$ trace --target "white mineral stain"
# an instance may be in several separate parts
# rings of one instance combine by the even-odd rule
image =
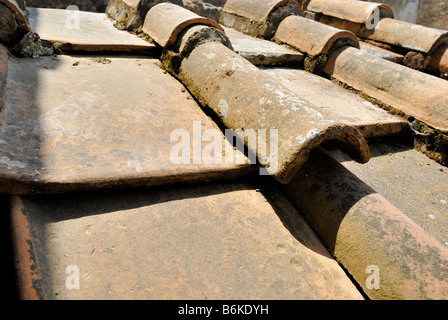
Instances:
[[[4,155],[1,159],[0,157],[0,162],[1,164],[5,164],[8,168],[9,169],[15,167],[21,168],[25,168],[26,166],[25,164],[18,161],[11,160],[11,159],[5,156]]]
[[[228,106],[227,102],[224,100],[220,100],[220,101],[218,105],[218,110],[220,114],[224,117],[226,117],[227,116]]]

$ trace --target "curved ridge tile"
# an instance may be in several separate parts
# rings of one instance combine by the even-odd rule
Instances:
[[[0,0],[0,3],[2,3],[6,5],[11,11],[15,13],[19,21],[21,22],[25,25],[28,30],[29,28],[29,26],[27,21],[24,15],[22,9],[21,11],[20,7],[15,0]]]
[[[431,28],[403,21],[387,18],[380,20],[376,28],[370,31],[365,30],[366,36],[371,39],[413,50],[426,53],[430,53],[432,49],[437,47],[442,42],[448,39],[448,31]]]
[[[223,32],[225,32],[220,25],[216,22],[214,20],[202,17],[194,13],[179,6],[169,3],[161,3],[148,10],[142,30],[151,36],[156,43],[163,47],[170,47],[174,45],[177,39],[178,34],[188,27],[195,24],[199,24],[211,26],[216,28]]]
[[[424,122],[430,126],[443,132],[448,132],[448,82],[444,80],[371,55],[360,50],[348,47],[339,49],[329,56],[329,60],[323,71],[348,85],[388,104],[404,113]]]
[[[380,3],[369,2],[349,0],[311,0],[308,5],[307,10],[312,12],[319,13],[341,19],[358,23],[366,23],[376,8],[381,9],[381,11],[386,17],[393,18],[393,12],[387,5]]]

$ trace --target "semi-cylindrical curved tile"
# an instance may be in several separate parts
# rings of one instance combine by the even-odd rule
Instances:
[[[264,164],[268,173],[272,175],[281,183],[288,183],[306,160],[310,151],[324,141],[331,139],[340,139],[346,146],[347,152],[355,159],[360,162],[367,162],[370,157],[369,149],[364,138],[357,129],[351,126],[337,122],[323,115],[309,102],[299,97],[279,82],[265,73],[237,54],[221,44],[211,42],[199,46],[182,62],[179,77],[182,81],[202,104],[211,108],[218,116],[226,127],[238,131],[235,135],[243,141],[250,135],[256,135],[260,138],[260,132],[269,133],[262,145],[247,143],[248,149],[262,159],[268,160]]]
[[[311,153],[310,158],[290,184],[286,185],[284,189],[287,195],[300,211],[329,250],[359,284],[365,294],[374,300],[448,299],[448,284],[446,277],[448,270],[448,248],[427,233],[412,220],[334,159],[321,150],[316,150]],[[376,271],[376,280],[371,278]]]
[[[350,0],[311,0],[308,5],[307,10],[341,19],[358,23],[366,23],[376,9],[381,10],[382,16],[393,18],[393,12],[387,5],[380,3]]]
[[[437,71],[441,73],[441,74],[448,73],[448,41],[447,41],[436,48],[432,50],[431,57],[431,59],[429,63],[429,68]]]
[[[340,46],[348,44],[359,48],[359,43],[357,37],[351,32],[335,28],[309,19],[298,16],[289,16],[281,22],[276,32],[274,39],[279,42],[285,43],[299,50],[312,56],[315,56],[321,54],[326,54],[337,42]]]
[[[387,104],[402,112],[419,120],[434,128],[444,132],[448,132],[448,82],[444,80],[371,55],[355,48],[345,47],[338,50],[331,54],[325,67],[324,72],[362,92]]]
[[[277,7],[285,4],[289,2],[293,3],[298,7],[300,7],[295,0],[228,0],[223,8],[223,12],[232,14],[246,18],[253,21],[260,22],[264,22],[268,17],[271,12]]]
[[[22,194],[37,193],[52,193],[117,186],[155,185],[235,177],[246,174],[250,168],[243,154],[236,150],[238,161],[230,163],[225,161],[226,157],[234,154],[223,152],[229,145],[219,127],[206,115],[181,83],[163,70],[158,60],[144,57],[94,57],[61,55],[34,59],[20,59],[9,56],[5,47],[0,45],[0,107],[4,104],[0,114],[1,121],[0,144],[0,193]],[[214,153],[207,153],[204,132],[214,135]]]
[[[162,47],[170,47],[174,45],[177,39],[178,34],[186,28],[192,25],[197,24],[209,25],[223,31],[222,27],[216,22],[214,20],[202,17],[188,10],[176,5],[169,3],[161,3],[148,10],[142,30],[149,35],[150,35],[152,39]]]
[[[373,30],[361,29],[364,31],[359,35],[370,39],[409,49],[412,50],[426,53],[430,53],[432,49],[437,47],[441,42],[448,39],[448,31],[431,28],[395,19],[386,18],[380,20],[377,25]]]
[[[27,28],[29,28],[28,23],[25,17],[23,12],[20,8],[20,7],[15,0],[0,0],[0,3],[2,3],[6,5],[13,13],[15,13],[19,21],[23,23]]]

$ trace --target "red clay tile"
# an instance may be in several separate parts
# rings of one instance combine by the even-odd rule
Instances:
[[[15,0],[0,0],[0,3],[2,3],[6,5],[16,16],[18,20],[19,21],[27,28],[29,28],[28,23],[25,17],[23,12],[20,8],[20,7]]]
[[[234,51],[255,65],[262,66],[283,66],[298,67],[304,61],[304,56],[301,52],[282,46],[270,41],[249,36],[230,28],[225,27],[224,30],[232,45]]]
[[[275,8],[285,4],[289,2],[299,7],[300,7],[298,3],[294,0],[262,0],[264,1],[256,0],[227,0],[225,5],[223,8],[224,13],[232,14],[243,17],[256,22],[261,23],[265,22],[269,15]]]
[[[110,0],[107,4],[106,10],[106,14],[117,22],[117,27],[125,29],[133,30],[138,29],[142,27],[148,10],[158,3],[165,2],[165,0]],[[171,3],[182,6],[183,4],[182,0],[170,0]]]
[[[272,38],[279,23],[281,21],[288,16],[293,15],[303,15],[302,11],[296,1],[290,0],[228,0],[225,5],[221,14],[220,22],[224,25],[235,29],[249,35],[268,39]]]
[[[352,87],[386,103],[410,116],[422,121],[434,128],[448,133],[448,81],[423,73],[405,67],[363,52],[354,48],[346,47],[338,50],[329,56],[329,60],[323,71]]]
[[[279,80],[287,87],[297,95],[313,104],[317,110],[329,118],[339,122],[339,121],[355,127],[368,139],[397,135],[408,129],[408,122],[396,116],[390,115],[384,110],[363,99],[356,94],[338,86],[329,80],[302,70],[281,68],[270,68],[263,71],[267,73],[272,77]]]
[[[359,36],[363,36],[370,39],[390,44],[419,52],[430,53],[432,49],[437,47],[441,42],[448,40],[448,31],[431,28],[418,25],[403,21],[387,18],[380,20],[377,26],[372,30],[364,30],[366,34],[359,34]]]
[[[227,184],[209,184],[192,188],[186,187],[149,189],[117,190],[92,194],[86,194],[33,197],[13,197],[11,216],[16,241],[18,274],[21,298],[37,297],[41,299],[288,299],[363,299],[359,292],[300,215],[279,191],[272,191],[267,198],[251,184]],[[79,289],[72,281],[79,269]]]
[[[372,55],[379,57],[383,59],[397,63],[401,63],[404,57],[403,55],[385,49],[363,41],[360,41],[360,49],[365,52]]]
[[[171,142],[171,135],[176,128],[188,133],[192,143],[197,142],[194,131],[212,129],[221,136],[224,156],[224,138],[219,128],[208,118],[181,84],[161,68],[158,60],[141,57],[100,57],[92,58],[77,56],[42,57],[38,59],[19,59],[7,56],[5,47],[1,47],[0,78],[5,87],[0,92],[4,104],[2,112],[2,130],[0,134],[0,191],[12,193],[61,192],[76,189],[87,189],[121,185],[154,185],[221,178],[234,178],[247,172],[249,165],[234,163],[211,164],[201,153],[197,163],[177,164],[171,160],[171,151],[177,141]],[[194,129],[194,121],[200,124],[199,129]],[[203,147],[202,137],[199,132],[199,142]]]

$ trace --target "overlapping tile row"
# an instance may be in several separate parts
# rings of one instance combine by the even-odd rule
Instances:
[[[403,66],[371,55],[354,48],[346,47],[337,50],[330,56],[323,71],[342,82],[403,112],[408,116],[411,116],[444,133],[448,133],[448,82],[444,80]]]
[[[284,86],[218,41],[214,38],[207,42],[199,45],[181,56],[178,68],[173,69],[181,80],[201,103],[214,111],[226,127],[237,130],[239,138],[244,141],[248,130],[276,132],[278,141],[278,151],[274,147],[277,141],[272,141],[268,138],[265,148],[258,148],[250,150],[262,160],[267,168],[267,172],[283,183],[289,182],[302,164],[306,161],[309,151],[328,139],[340,139],[346,146],[349,153],[360,162],[369,161],[369,151],[363,136],[353,127],[330,119],[321,114],[311,103],[302,99]],[[161,39],[163,45],[173,32],[178,33],[178,27],[173,25],[171,29],[158,28],[154,25],[150,28],[143,29]],[[176,7],[166,2],[152,8],[146,16],[151,16],[153,12],[170,14],[174,9],[164,10],[160,8]],[[185,36],[177,40],[180,44],[196,38],[184,30]],[[170,21],[171,17],[158,17],[159,20]],[[165,32],[165,36],[158,36],[161,31]],[[183,48],[189,45],[178,45]],[[179,6],[176,10],[182,10]]]
[[[368,295],[374,299],[439,299],[448,296],[448,288],[442,272],[434,267],[441,265],[446,269],[448,258],[448,250],[430,236],[386,200],[357,179],[331,158],[317,152],[302,168],[285,188],[291,200],[301,210],[308,211],[305,215],[310,217],[311,224],[320,237],[325,238],[325,243],[336,257],[356,279],[361,286],[367,289],[365,280],[366,268],[372,265],[379,268],[387,277],[380,290],[369,291]],[[194,50],[182,64],[180,78],[186,79],[182,72],[187,72],[188,81],[197,77],[193,66],[198,66],[200,61],[222,58],[224,54],[219,51],[217,44],[206,44]],[[389,71],[409,72],[406,76],[422,76],[425,80],[435,82],[424,84],[429,88],[434,88],[435,83],[443,86],[443,80],[391,63],[384,65],[383,60],[376,58],[377,62]],[[211,89],[212,94],[219,93],[225,81],[221,80],[219,88],[214,87],[213,79],[226,79],[222,71],[202,81],[202,85],[189,90],[200,92],[200,97],[207,96],[207,91]],[[344,47],[333,52],[329,55],[331,67],[333,58],[346,50],[367,56],[358,63],[368,62],[372,63],[373,56],[363,53],[356,48]],[[321,211],[329,216],[315,215],[315,207],[325,207]],[[376,249],[369,251],[371,241],[375,241]],[[394,237],[397,233],[404,234],[404,238]],[[250,79],[243,79],[238,83],[247,83]],[[388,87],[389,94],[393,96],[396,94]],[[335,211],[340,220],[335,223]],[[202,100],[211,101],[213,97],[207,97]],[[197,73],[207,74],[202,68]],[[252,79],[259,89],[261,84]],[[342,178],[344,182],[343,186],[338,185]],[[406,93],[412,92],[411,88],[405,89]],[[225,66],[229,64],[228,60],[220,66]],[[357,70],[354,74],[361,75],[361,71]],[[416,255],[407,255],[412,250]],[[426,97],[434,95],[428,91]],[[409,80],[413,83],[421,79]],[[410,99],[402,96],[402,101]],[[347,74],[354,70],[348,68]],[[220,104],[217,100],[211,104]],[[438,106],[443,109],[443,102]],[[443,118],[443,113],[436,116]],[[274,69],[268,73],[275,74]],[[413,270],[407,273],[402,270]],[[373,76],[368,74],[365,79]],[[294,16],[285,19],[298,18]],[[215,71],[220,68],[215,65]],[[221,118],[226,121],[221,113]],[[217,110],[218,114],[223,111]]]
[[[373,40],[389,45],[394,50],[406,55],[402,64],[418,70],[427,70],[443,76],[448,72],[448,65],[445,61],[440,59],[444,54],[448,56],[446,45],[448,42],[448,31],[431,28],[394,19],[391,9],[384,4],[367,2],[352,0],[339,0],[335,1],[321,0],[311,0],[307,9],[314,14],[313,18],[323,23],[328,24],[337,28],[351,31],[361,38]],[[373,11],[378,9],[378,13]]]
[[[244,1],[238,0],[228,0],[225,5],[221,14],[220,22],[224,25],[253,36],[267,39],[271,39],[275,32],[280,22],[287,17],[291,15],[304,15],[295,0],[271,0],[259,1],[248,0]]]
[[[215,178],[233,178],[249,172],[249,165],[242,154],[234,151],[243,158],[242,162],[225,160],[228,143],[215,123],[209,119],[182,85],[162,69],[158,60],[150,58],[112,57],[77,57],[73,56],[41,57],[37,60],[16,58],[9,55],[3,45],[0,49],[0,75],[2,110],[2,130],[0,134],[0,191],[14,194],[63,192],[76,189],[88,189],[122,185],[158,185],[167,183],[205,180]],[[193,144],[203,144],[203,134],[207,129],[216,132],[222,147],[222,162],[209,159],[214,155],[203,153],[201,148],[193,150]],[[186,142],[186,154],[188,161],[181,163],[172,157],[173,147],[182,141]],[[181,141],[179,135],[173,136],[177,129],[188,135]]]

